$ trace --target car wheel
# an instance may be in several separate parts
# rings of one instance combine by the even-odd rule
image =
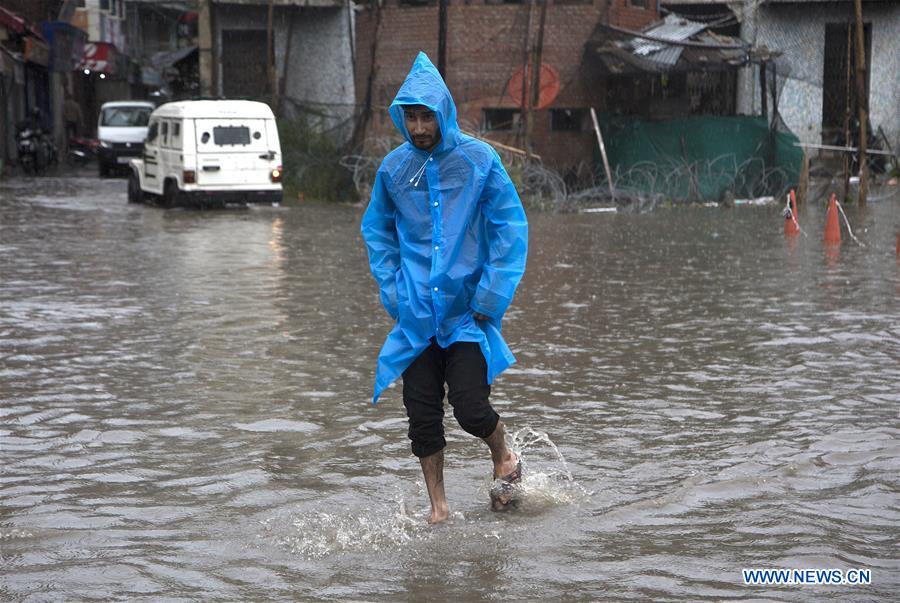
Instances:
[[[177,183],[172,179],[166,181],[164,186],[163,199],[162,197],[163,206],[169,208],[174,207],[178,204],[179,198],[179,191]]]
[[[141,189],[139,179],[136,173],[132,171],[129,177],[127,191],[128,203],[142,203],[144,200],[144,195]]]
[[[99,163],[99,177],[101,178],[105,178],[109,176],[109,169],[107,165],[103,162],[101,160]]]

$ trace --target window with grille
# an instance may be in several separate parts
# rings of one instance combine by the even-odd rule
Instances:
[[[585,109],[550,109],[551,126],[551,130],[558,131],[583,131],[585,120],[587,113]]]
[[[521,113],[518,109],[504,108],[485,108],[483,111],[483,121],[484,129],[488,131],[508,131],[516,129],[519,127]]]

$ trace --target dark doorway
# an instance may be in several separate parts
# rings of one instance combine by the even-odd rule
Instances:
[[[262,98],[268,91],[267,64],[267,32],[263,30],[222,30],[223,93],[228,98]]]
[[[850,142],[858,138],[858,103],[856,81],[856,27],[853,21],[844,23],[826,24],[825,35],[822,118],[822,142],[826,144],[848,145],[845,135],[845,118],[849,115]],[[864,26],[864,39],[866,74],[866,96],[868,99],[871,53],[871,24],[867,23]],[[849,60],[849,82],[848,79],[848,58]],[[848,55],[848,39],[850,44]]]

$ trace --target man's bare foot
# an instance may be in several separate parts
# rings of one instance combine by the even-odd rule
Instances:
[[[517,455],[510,451],[508,451],[505,457],[499,464],[495,464],[493,478],[498,479],[508,475],[516,470],[519,462]]]
[[[427,523],[432,525],[440,523],[447,520],[449,517],[449,509],[447,505],[442,505],[444,506],[433,507],[430,515],[428,519],[427,518]]]
[[[431,513],[427,521],[430,524],[436,524],[445,521],[449,516],[449,510],[444,489],[443,472],[443,461],[444,457],[443,450],[419,459],[423,472],[431,506]]]
[[[509,449],[505,439],[505,432],[503,422],[499,421],[493,433],[484,439],[485,443],[489,446],[493,465],[493,477],[495,483],[491,488],[490,496],[493,510],[505,510],[510,502],[514,492],[514,484],[521,480],[520,462],[518,456]],[[501,479],[501,484],[495,481]]]
[[[510,452],[508,456],[500,465],[499,469],[495,466],[494,478],[495,482],[491,487],[491,508],[495,511],[503,511],[507,509],[515,494],[515,485],[521,481],[521,466],[518,456]]]

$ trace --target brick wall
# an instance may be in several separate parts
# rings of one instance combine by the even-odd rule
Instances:
[[[608,10],[608,23],[612,25],[634,30],[639,30],[658,18],[655,11],[656,0],[646,0],[648,9],[633,6],[631,0],[614,0],[611,4]],[[648,14],[653,16],[648,18]]]
[[[527,3],[506,4],[488,0],[449,0],[447,31],[447,65],[445,78],[457,105],[461,125],[468,129],[480,129],[483,108],[515,108],[520,102],[507,94],[507,83],[514,72],[522,66],[529,7]],[[584,108],[601,103],[603,84],[587,76],[582,68],[584,45],[600,20],[636,30],[659,18],[654,8],[649,10],[630,8],[628,0],[598,0],[555,2],[550,0],[547,8],[542,61],[559,71],[561,89],[551,108]],[[396,0],[387,0],[380,13],[373,87],[373,124],[375,133],[393,127],[385,111],[407,73],[417,52],[423,49],[436,65],[438,61],[438,8],[436,2],[429,6],[403,6]],[[551,132],[549,110],[535,111],[533,149],[549,164],[562,169],[592,158],[594,139],[588,118],[582,131]],[[369,9],[358,14],[357,25],[356,91],[359,104],[364,104],[370,66],[375,18]],[[490,138],[511,145],[522,144],[521,138],[516,132],[486,132]],[[536,3],[532,13],[532,42],[536,40],[540,9]]]

